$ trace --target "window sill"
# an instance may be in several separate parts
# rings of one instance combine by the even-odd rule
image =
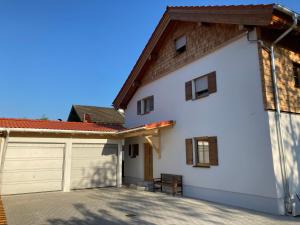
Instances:
[[[196,167],[205,168],[210,168],[210,165],[208,164],[197,164],[192,166],[194,167],[198,168]]]

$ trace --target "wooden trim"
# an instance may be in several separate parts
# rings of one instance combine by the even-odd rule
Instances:
[[[192,81],[189,81],[185,83],[185,97],[186,101],[192,100]]]
[[[193,165],[193,140],[191,139],[187,139],[185,140],[186,150],[186,164],[189,165]]]

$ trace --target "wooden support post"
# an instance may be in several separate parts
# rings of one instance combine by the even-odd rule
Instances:
[[[161,157],[160,142],[160,135],[159,133],[156,135],[151,135],[145,136],[145,138],[155,151],[158,155],[159,160]]]

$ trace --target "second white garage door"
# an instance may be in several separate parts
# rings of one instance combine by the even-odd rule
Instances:
[[[6,151],[2,176],[2,194],[15,194],[36,192],[53,191],[62,190],[63,159],[64,153],[64,144],[44,143],[9,143]]]
[[[114,144],[73,144],[72,149],[72,159],[71,182],[71,189],[78,189],[100,187],[116,186],[117,172],[117,155],[118,145]]]

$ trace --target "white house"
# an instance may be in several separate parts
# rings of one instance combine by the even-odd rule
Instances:
[[[209,200],[276,214],[300,214],[300,120],[300,39],[299,14],[275,4],[268,5],[186,7],[168,7],[138,60],[113,103],[114,108],[125,112],[125,129],[122,125],[124,116],[111,108],[101,108],[86,106],[73,106],[69,118],[71,122],[0,118],[0,189],[2,195],[49,191],[67,191],[86,188],[122,186],[122,158],[124,162],[124,182],[143,184],[165,173],[183,176],[183,196]]]
[[[299,20],[299,15],[279,5],[269,5],[189,7],[168,7],[133,69],[113,103],[115,109],[125,109],[125,127],[137,127],[141,125],[158,121],[175,121],[174,125],[153,135],[136,133],[125,139],[124,168],[125,182],[136,183],[158,177],[163,173],[182,175],[184,196],[224,203],[276,214],[290,213],[298,202],[296,194],[300,192],[300,115],[300,29],[296,24]],[[273,72],[271,68],[273,64],[277,66]]]

